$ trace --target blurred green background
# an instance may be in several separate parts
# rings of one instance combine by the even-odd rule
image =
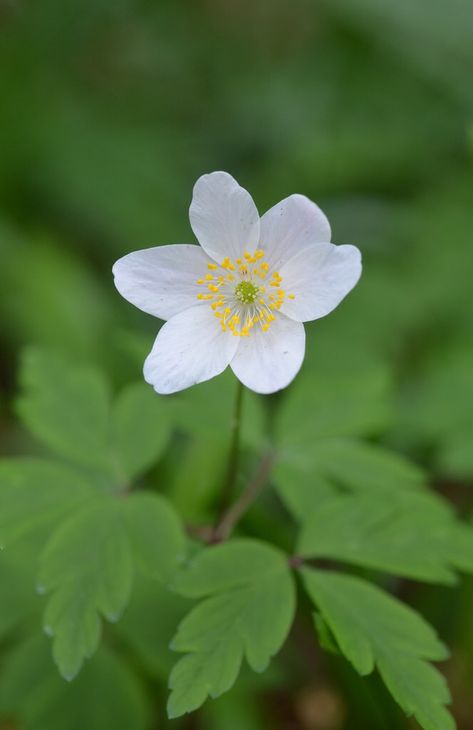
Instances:
[[[361,283],[333,316],[308,326],[308,354],[303,373],[322,379],[348,373],[384,384],[383,423],[375,437],[430,469],[433,484],[467,516],[473,505],[473,312],[471,299],[473,262],[473,7],[471,0],[203,0],[40,0],[0,0],[0,454],[16,454],[30,447],[23,431],[16,425],[12,407],[19,353],[29,343],[53,346],[103,367],[117,386],[138,378],[159,323],[125,303],[112,287],[112,262],[131,250],[164,243],[193,241],[187,214],[193,183],[200,174],[220,169],[230,172],[251,192],[261,213],[292,192],[304,193],[316,201],[330,217],[335,243],[355,243],[363,251],[365,267]],[[226,698],[209,704],[198,718],[172,723],[173,727],[227,730],[270,727],[279,730],[395,729],[415,726],[405,720],[376,680],[359,680],[341,660],[327,659],[307,639],[307,627],[300,624],[285,657],[286,667],[242,684]],[[473,729],[473,584],[457,589],[408,587],[406,597],[433,622],[454,651],[446,670],[453,692],[455,714],[460,730]],[[128,668],[146,676],[144,692],[104,655],[93,670],[111,676],[109,693],[129,693],[130,727],[142,728],[146,705],[153,729],[162,715],[163,667]],[[69,718],[86,701],[97,706],[94,728],[117,727],[117,718],[103,714],[90,672],[70,694],[68,707],[24,726],[35,730],[76,727]],[[13,680],[16,668],[8,666],[0,677],[0,696],[11,693]],[[6,717],[1,730],[21,727]],[[178,483],[176,501],[187,502]]]

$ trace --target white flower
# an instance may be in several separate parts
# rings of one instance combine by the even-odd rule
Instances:
[[[258,393],[270,393],[286,387],[299,371],[304,358],[305,334],[302,322],[320,318],[332,311],[355,285],[361,274],[360,250],[351,245],[336,246],[330,243],[331,231],[327,218],[318,206],[302,195],[294,194],[278,203],[260,218],[250,194],[224,171],[201,176],[195,185],[190,210],[190,223],[200,245],[166,245],[133,252],[118,260],[113,267],[116,287],[123,297],[142,310],[166,321],[159,333],[144,366],[144,377],[158,393],[169,394],[209,379],[221,373],[229,365],[242,383]]]

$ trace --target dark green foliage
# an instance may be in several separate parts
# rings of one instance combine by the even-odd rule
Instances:
[[[440,673],[424,660],[444,660],[448,655],[446,648],[437,638],[431,627],[414,611],[363,580],[354,577],[304,569],[303,578],[308,592],[334,636],[340,650],[349,660],[361,675],[370,674],[376,666],[391,693],[408,715],[414,715],[426,730],[448,730],[455,727],[453,719],[442,705],[450,702],[450,695],[445,680]]]
[[[226,544],[199,553],[185,570],[178,574],[173,588],[186,597],[202,599],[181,622],[172,643],[173,650],[187,654],[173,668],[169,680],[171,691],[168,707],[169,717],[175,717],[198,708],[208,696],[215,698],[228,690],[234,684],[244,657],[253,670],[260,672],[266,669],[270,659],[281,647],[291,626],[295,608],[295,596],[293,580],[285,555],[266,544],[248,540],[235,540]]]
[[[355,0],[149,3],[45,0],[39,3],[0,2],[0,547],[0,726],[37,730],[150,730],[158,726],[215,730],[312,728],[313,723],[348,730],[452,730],[443,671],[454,690],[452,710],[460,730],[470,728],[473,618],[469,578],[461,588],[459,573],[472,571],[473,385],[471,278],[473,215],[472,135],[473,7],[468,0]],[[260,211],[296,191],[315,199],[329,215],[335,243],[356,243],[363,251],[364,271],[361,283],[332,315],[307,326],[307,356],[300,374],[289,390],[265,400],[245,393],[242,453],[235,495],[255,473],[259,456],[271,441],[276,462],[265,493],[224,545],[208,546],[225,477],[235,384],[231,373],[170,398],[159,398],[141,380],[141,368],[160,323],[123,303],[112,286],[111,265],[124,252],[162,243],[193,241],[186,214],[195,178],[212,169],[228,169],[252,192]],[[294,610],[293,571],[304,558],[303,583],[314,607],[315,631],[303,598],[282,652]],[[165,719],[168,676],[173,676],[169,714],[181,715],[230,687],[218,700],[205,703],[196,718]],[[449,664],[433,665],[447,654],[427,619],[453,651]],[[356,678],[377,669],[382,682]],[[388,692],[413,721],[389,704]],[[54,637],[40,637],[42,624]]]

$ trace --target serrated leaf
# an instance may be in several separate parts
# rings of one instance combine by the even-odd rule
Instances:
[[[30,458],[0,460],[0,545],[7,546],[14,541],[39,532],[46,533],[51,526],[61,520],[65,515],[78,509],[99,496],[96,490],[79,473],[65,465],[47,460]]]
[[[121,503],[121,509],[128,534],[135,564],[146,576],[166,581],[176,569],[179,562],[185,558],[186,538],[179,518],[169,502],[159,495],[141,492],[131,495]]]
[[[181,622],[171,648],[187,654],[175,666],[170,677],[171,694],[168,705],[168,717],[176,717],[200,707],[207,697],[217,697],[234,685],[244,656],[253,671],[263,671],[271,658],[279,649],[287,636],[295,609],[294,585],[286,557],[276,549],[264,543],[248,539],[234,541],[202,551],[177,578],[175,587],[182,595],[192,598],[202,599]]]
[[[153,392],[151,388],[143,383],[136,383],[128,386],[118,396],[113,406],[111,424],[111,449],[119,473],[128,482],[145,471],[155,463],[165,448],[169,435],[168,415],[162,400]]]
[[[110,465],[108,448],[110,404],[107,383],[98,371],[86,366],[73,365],[67,358],[55,352],[30,347],[24,354],[20,371],[22,393],[17,402],[18,413],[28,428],[36,437],[56,454],[79,464],[108,469]]]
[[[425,581],[452,583],[457,579],[453,568],[457,565],[456,531],[459,527],[447,503],[432,494],[393,492],[389,500],[383,495],[336,496],[322,504],[304,523],[298,540],[297,553],[304,557],[326,558],[338,560]],[[473,564],[473,543],[469,547],[469,564]],[[468,555],[464,555],[463,566],[468,561]]]
[[[69,679],[77,674],[85,658],[92,655],[99,642],[102,616],[111,621],[117,620],[129,599],[133,569],[138,569],[146,576],[166,582],[185,555],[186,539],[179,519],[170,504],[163,498],[155,494],[137,493],[119,500],[104,494],[78,513],[68,517],[53,534],[41,555],[38,581],[41,591],[51,593],[45,610],[44,623],[46,632],[53,637],[53,654],[62,675]]]
[[[318,474],[340,487],[356,491],[381,490],[388,492],[403,490],[417,490],[426,485],[426,474],[421,468],[399,454],[382,446],[350,438],[322,439],[314,443],[302,462],[295,462],[312,473]]]
[[[342,492],[350,491],[359,493],[390,494],[400,492],[420,492],[426,484],[426,476],[422,469],[397,453],[378,445],[364,442],[357,439],[334,438],[315,441],[303,454],[283,452],[280,463],[276,465],[274,473],[275,486],[283,502],[296,519],[304,521],[319,508],[321,504]]]
[[[53,535],[41,555],[38,582],[42,592],[51,592],[44,615],[45,631],[53,637],[53,655],[61,674],[67,679],[72,679],[78,672],[85,657],[91,656],[97,648],[100,635],[100,616],[112,621],[117,620],[129,598],[132,578],[132,560],[129,542],[120,511],[120,503],[116,503],[110,499],[95,507],[81,512],[65,521]]]
[[[118,730],[146,730],[149,726],[150,715],[148,702],[142,687],[130,669],[118,655],[102,648],[73,683],[66,683],[57,673],[51,659],[47,642],[42,636],[20,643],[5,659],[5,665],[0,680],[0,712],[4,717],[13,718],[23,730],[92,730],[104,730],[109,727]]]
[[[444,677],[426,661],[446,659],[447,653],[446,648],[438,639],[432,627],[428,624],[412,609],[360,578],[304,568],[300,571],[308,593],[334,636],[341,651],[361,675],[370,674],[376,666],[394,698],[408,715],[414,715],[425,730],[452,730],[456,727],[453,719],[443,706],[450,702],[450,696]]]

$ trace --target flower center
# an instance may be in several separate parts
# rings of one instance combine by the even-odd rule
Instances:
[[[245,304],[250,304],[254,303],[257,297],[260,290],[252,281],[242,280],[235,288],[235,295],[239,301]]]
[[[258,248],[253,255],[246,251],[242,257],[232,261],[228,256],[220,263],[207,263],[207,273],[196,282],[205,289],[197,294],[197,299],[208,302],[220,324],[223,332],[229,332],[235,336],[246,337],[255,326],[259,327],[262,332],[267,332],[271,324],[276,318],[276,313],[282,306],[287,295],[282,286],[282,278],[277,271],[270,272],[269,263],[263,260],[266,252]],[[294,294],[288,294],[287,299],[295,299]]]

